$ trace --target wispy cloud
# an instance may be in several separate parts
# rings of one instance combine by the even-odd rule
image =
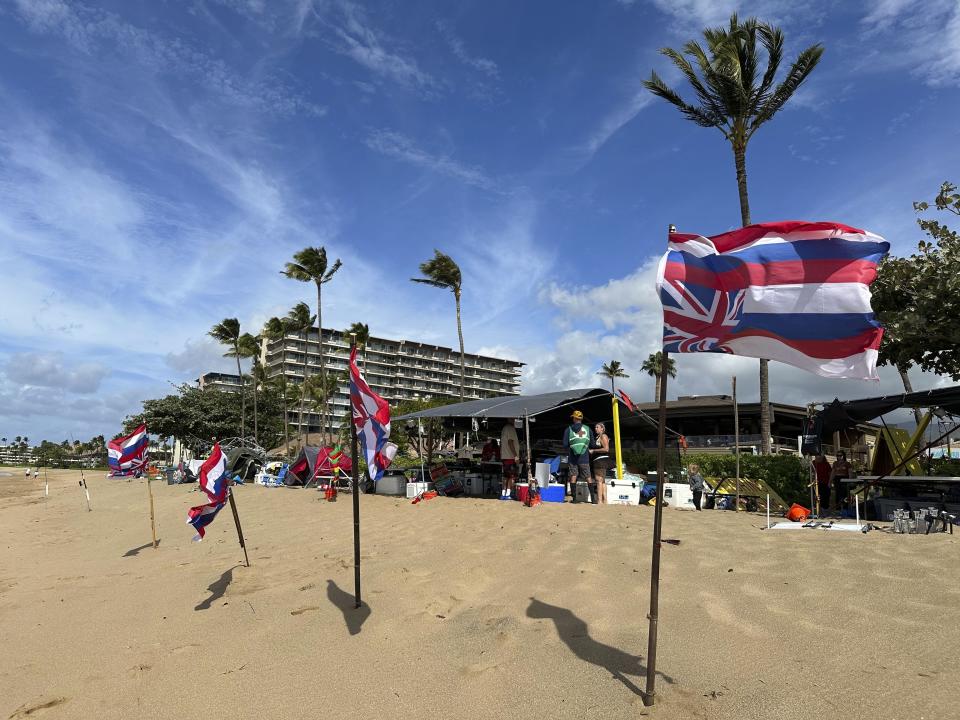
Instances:
[[[415,59],[398,48],[392,47],[389,39],[369,22],[366,12],[362,7],[346,0],[342,0],[330,6],[326,21],[337,38],[331,45],[334,50],[352,59],[378,76],[391,80],[427,95],[433,95],[439,88],[439,83],[432,75],[421,68]]]
[[[630,92],[629,96],[605,115],[584,142],[580,149],[587,159],[591,158],[614,136],[625,126],[635,119],[641,111],[652,103],[654,96],[645,88],[641,86]]]
[[[461,163],[446,155],[432,153],[420,147],[410,138],[396,131],[381,129],[370,131],[364,142],[369,148],[384,155],[427,170],[437,174],[455,179],[468,185],[492,192],[503,192],[502,186],[486,174],[482,168]]]
[[[465,65],[486,75],[493,80],[499,78],[499,67],[494,61],[483,57],[470,54],[461,38],[457,36],[449,23],[441,20],[436,23],[439,32],[456,58]]]
[[[862,18],[861,24],[868,35],[882,43],[882,49],[870,54],[864,67],[872,71],[894,68],[907,69],[930,87],[960,87],[960,74],[957,70],[960,65],[960,4],[955,0],[929,0],[923,3],[910,2],[906,0],[882,0],[871,5],[870,12]]]

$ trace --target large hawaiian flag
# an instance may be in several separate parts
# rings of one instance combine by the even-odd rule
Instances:
[[[198,541],[204,537],[206,528],[215,518],[227,502],[228,486],[228,475],[226,467],[226,457],[217,442],[213,448],[210,455],[201,466],[197,476],[200,488],[210,499],[210,503],[189,508],[187,523],[195,528],[197,534],[194,539]]]
[[[353,420],[358,438],[366,461],[370,480],[378,481],[385,470],[392,462],[398,447],[389,441],[390,431],[390,413],[389,404],[373,391],[362,376],[356,363],[356,347],[351,351],[350,364],[350,389]]]
[[[790,221],[753,225],[712,237],[678,233],[670,234],[668,250],[659,263],[657,285],[664,311],[663,350],[674,353],[714,352],[777,360],[825,377],[877,380],[876,361],[883,330],[872,310],[869,286],[876,277],[878,264],[890,248],[881,236],[839,223]]]
[[[143,469],[147,462],[147,452],[149,440],[145,423],[126,436],[119,437],[107,442],[108,462],[111,476],[127,476]]]

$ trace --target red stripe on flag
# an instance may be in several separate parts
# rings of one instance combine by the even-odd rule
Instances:
[[[735,290],[749,287],[788,284],[861,283],[871,284],[877,276],[877,263],[866,260],[832,259],[794,260],[762,264],[746,263],[735,269],[717,273],[673,261],[666,262],[664,276],[717,290]]]

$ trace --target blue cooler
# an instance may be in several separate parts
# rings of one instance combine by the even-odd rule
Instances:
[[[551,484],[540,489],[540,497],[543,502],[550,502],[563,503],[564,501],[566,488],[564,484]]]

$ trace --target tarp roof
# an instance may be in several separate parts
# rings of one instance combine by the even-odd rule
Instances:
[[[553,392],[536,395],[502,396],[441,406],[412,413],[396,418],[397,421],[420,418],[489,418],[510,419],[528,416],[533,417],[567,405],[571,406],[582,404],[586,401],[596,402],[596,398],[603,398],[609,408],[610,391],[596,388],[585,388]],[[590,416],[586,408],[581,408],[585,414]]]
[[[820,411],[818,415],[822,422],[822,431],[829,432],[845,429],[870,420],[902,407],[921,408],[929,408],[938,407],[952,414],[960,415],[960,386],[925,391],[845,401],[835,400]]]

